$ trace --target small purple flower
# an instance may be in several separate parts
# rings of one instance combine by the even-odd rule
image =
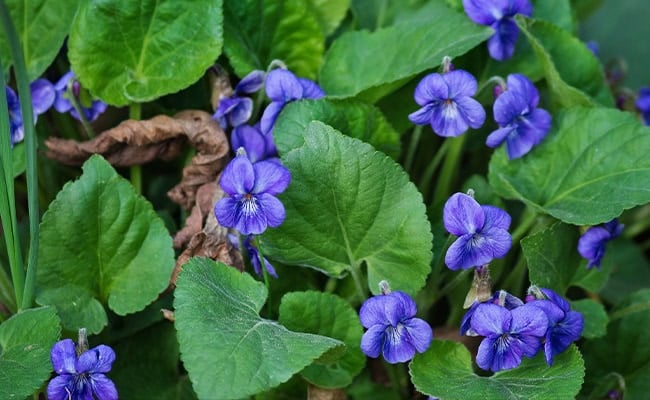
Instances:
[[[482,303],[476,309],[471,320],[471,328],[477,333],[484,338],[479,346],[476,360],[479,367],[485,370],[497,371],[515,368],[520,365],[523,356],[532,357],[537,353],[541,345],[541,340],[546,334],[548,323],[545,313],[539,308],[526,304],[511,310],[491,303]]]
[[[540,308],[546,315],[548,319],[548,328],[545,336],[544,347],[545,358],[548,365],[552,366],[554,356],[566,350],[572,343],[580,338],[584,325],[584,320],[582,314],[576,311],[570,310],[570,305],[566,300],[550,289],[540,288],[545,298],[531,301],[527,304]]]
[[[264,84],[265,73],[260,70],[254,70],[243,78],[235,87],[233,95],[220,99],[217,109],[212,119],[217,120],[222,128],[226,130],[229,126],[236,127],[245,123],[250,119],[253,109],[253,101],[248,97],[242,97],[241,94],[249,94],[257,92]]]
[[[392,364],[411,360],[417,352],[421,353],[427,350],[433,338],[433,332],[428,323],[421,319],[415,317],[417,311],[415,302],[405,292],[395,291],[387,294],[371,297],[364,302],[359,313],[361,323],[367,330],[362,337],[361,346],[363,353],[370,357],[375,358],[382,354],[386,361]]]
[[[523,301],[515,296],[503,290],[499,290],[493,294],[493,296],[486,302],[474,302],[465,314],[461,322],[460,333],[461,335],[476,336],[478,334],[471,329],[471,319],[474,313],[480,304],[491,303],[504,307],[509,310],[511,310],[517,307],[524,305]]]
[[[253,239],[253,235],[248,235],[244,237],[243,244],[247,251],[250,260],[254,270],[257,275],[263,277],[262,262],[259,251],[252,243]],[[270,262],[263,256],[264,267],[269,274],[275,278],[279,278],[274,268]],[[229,234],[228,238],[231,244],[238,250],[240,250],[239,241],[237,235]]]
[[[650,87],[646,87],[639,89],[639,93],[636,100],[635,104],[637,109],[641,115],[645,125],[650,125]]]
[[[80,116],[69,99],[73,96],[77,99],[84,114],[85,119],[89,122],[91,122],[98,118],[107,108],[107,104],[99,100],[89,100],[89,104],[86,105],[81,102],[82,89],[80,84],[76,79],[75,75],[72,71],[68,71],[54,86],[56,93],[56,98],[54,103],[54,107],[58,112],[63,113],[69,112],[75,119],[80,120]],[[89,93],[84,93],[89,97]]]
[[[314,82],[308,79],[298,77],[289,70],[279,68],[269,72],[266,79],[266,91],[267,95],[272,101],[264,111],[261,120],[261,131],[265,134],[271,133],[276,120],[286,103],[302,99],[318,99],[325,96],[324,91]]]
[[[410,121],[418,125],[430,124],[433,131],[438,135],[444,137],[457,137],[470,128],[476,129],[483,125],[486,116],[485,111],[478,101],[472,98],[477,92],[477,81],[471,74],[463,70],[455,70],[443,74],[435,73],[425,76],[416,87],[414,95],[415,100],[422,108],[408,116]]]
[[[252,163],[263,160],[276,157],[278,156],[277,149],[274,143],[272,131],[264,135],[259,128],[259,123],[254,126],[246,125],[241,125],[234,128],[231,135],[231,148],[236,149],[243,147]]]
[[[590,269],[594,267],[599,268],[603,257],[604,256],[607,242],[619,236],[624,228],[624,225],[620,224],[617,219],[614,219],[601,225],[590,227],[580,238],[578,244],[578,251],[582,257],[588,260],[587,269]]]
[[[223,198],[215,205],[214,210],[217,220],[222,226],[235,228],[244,235],[259,234],[265,231],[269,227],[278,227],[285,220],[285,210],[283,204],[275,196],[285,190],[290,183],[291,177],[289,170],[279,163],[270,160],[262,161],[252,164],[244,152],[238,151],[238,155],[229,163],[223,172],[220,181],[220,186],[229,197]]]
[[[105,374],[109,372],[115,359],[115,353],[109,346],[101,345],[86,351],[77,356],[74,342],[70,339],[65,339],[56,343],[51,350],[51,360],[54,370],[59,375],[49,382],[47,389],[48,400],[90,400],[94,398],[100,400],[111,400],[118,399],[117,389],[114,384]]]
[[[462,193],[456,193],[447,200],[443,212],[443,222],[448,232],[459,237],[449,248],[445,257],[446,265],[453,270],[464,269],[489,264],[493,259],[504,257],[511,247],[512,239],[507,230],[512,222],[508,213],[496,207],[488,205],[481,205],[470,196]]]
[[[510,74],[507,79],[507,90],[496,99],[493,110],[495,121],[499,124],[500,128],[491,133],[485,143],[490,147],[495,148],[500,146],[505,140],[509,159],[515,159],[523,156],[544,139],[550,129],[552,120],[551,116],[546,110],[537,108],[539,101],[539,94],[532,82],[522,74]]]
[[[54,103],[55,93],[53,85],[45,79],[38,79],[30,84],[30,88],[34,121],[36,123],[38,115],[45,113]],[[24,130],[22,113],[19,100],[15,92],[7,85],[5,89],[7,99],[10,125],[11,143],[12,146],[24,139]]]
[[[513,17],[517,14],[531,16],[533,9],[529,0],[463,0],[464,9],[469,18],[476,23],[492,27],[496,33],[488,40],[488,50],[491,57],[497,60],[502,61],[512,57],[519,34],[519,29]]]
[[[591,40],[592,41],[587,41],[585,44],[586,46],[592,53],[595,57],[599,57],[600,51],[600,47],[598,42]]]

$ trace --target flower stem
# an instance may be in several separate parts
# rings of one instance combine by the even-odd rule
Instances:
[[[450,141],[450,148],[448,149],[436,187],[433,199],[433,205],[442,204],[445,199],[449,197],[452,183],[458,169],[458,164],[462,151],[466,137],[466,135],[462,135],[455,138],[448,138],[447,141]]]
[[[257,248],[258,252],[259,260],[262,271],[263,276],[268,295],[267,300],[267,317],[271,318],[271,308],[272,310],[270,284],[269,274],[266,268],[266,264],[264,258],[263,252],[259,236],[255,236],[255,244]]]
[[[384,362],[385,369],[388,375],[389,379],[391,383],[391,387],[397,399],[401,399],[405,398],[402,391],[402,379],[404,375],[401,364],[389,364],[388,362]]]
[[[14,292],[10,277],[7,274],[3,266],[0,262],[0,303],[6,307],[11,313],[15,313],[17,305],[14,297],[15,293]]]
[[[520,254],[516,264],[512,271],[505,280],[502,286],[505,289],[509,291],[516,296],[522,293],[522,291],[526,274],[526,260],[523,254]]]
[[[420,191],[425,197],[428,192],[433,174],[447,152],[450,146],[451,141],[445,140],[436,153],[434,157],[428,165],[419,182]]]
[[[142,169],[141,165],[132,165],[130,168],[130,180],[133,186],[138,194],[142,194]],[[141,120],[141,103],[131,103],[129,107],[129,118],[133,120]]]
[[[450,281],[444,286],[434,295],[433,302],[437,301],[441,298],[445,296],[459,284],[465,280],[466,280],[467,275],[474,269],[470,269],[472,268],[463,270],[459,273]]]
[[[79,119],[84,129],[87,138],[90,139],[94,138],[96,136],[94,130],[86,117],[85,113],[81,105],[77,96],[70,96],[70,101],[73,107],[76,111],[80,119]]]
[[[413,162],[416,149],[421,137],[422,131],[422,125],[416,125],[413,131],[410,142],[406,158],[405,157],[404,168],[406,171],[410,171],[412,167]]]
[[[366,298],[366,290],[365,290],[361,280],[359,266],[351,266],[348,270],[353,279],[360,302],[363,303]]]
[[[34,126],[31,94],[24,57],[18,36],[6,5],[4,1],[0,1],[0,23],[4,28],[13,59],[14,71],[17,83],[25,136],[26,162],[26,172],[30,237],[30,246],[24,288],[14,286],[16,291],[23,289],[21,301],[16,297],[21,310],[31,307],[33,298],[36,274],[38,254],[38,243],[40,214],[38,206],[37,152],[37,141]]]

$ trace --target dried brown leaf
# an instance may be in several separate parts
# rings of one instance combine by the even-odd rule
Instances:
[[[327,389],[316,386],[310,384],[308,387],[308,400],[346,400],[347,398],[345,392],[341,389]]]

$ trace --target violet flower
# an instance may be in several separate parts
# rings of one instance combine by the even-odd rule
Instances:
[[[69,112],[72,117],[80,121],[81,119],[77,111],[70,100],[71,96],[77,99],[84,114],[85,119],[89,122],[91,122],[98,118],[107,108],[107,104],[100,100],[88,100],[89,104],[82,104],[81,97],[83,90],[74,73],[69,70],[54,86],[56,93],[56,98],[54,103],[54,107],[58,112],[63,113]],[[88,98],[91,94],[85,93]]]
[[[248,235],[244,237],[243,244],[247,252],[255,273],[262,278],[263,275],[262,260],[264,264],[264,267],[269,274],[275,278],[279,278],[278,277],[277,273],[271,263],[267,259],[266,257],[261,258],[259,251],[253,244],[253,235]],[[228,238],[231,244],[238,250],[240,250],[239,239],[237,235],[229,234]]]
[[[547,364],[551,366],[553,363],[554,356],[566,350],[572,343],[580,338],[584,327],[584,319],[581,313],[570,310],[570,304],[562,297],[550,289],[541,288],[542,298],[526,303],[539,308],[546,314],[548,321],[548,328],[545,336],[544,345],[544,351]]]
[[[635,102],[635,106],[641,115],[645,125],[650,125],[650,87],[644,87],[639,89],[639,93]]]
[[[541,345],[541,339],[546,335],[548,320],[543,310],[528,304],[509,310],[504,307],[489,303],[482,303],[476,309],[471,320],[471,326],[474,331],[484,338],[479,346],[476,360],[479,367],[485,370],[497,371],[515,368],[520,365],[523,356],[532,357],[537,353]]]
[[[405,292],[395,291],[387,294],[371,297],[364,302],[359,313],[361,323],[367,330],[362,337],[361,346],[363,353],[370,357],[375,358],[382,354],[386,361],[391,364],[410,361],[417,352],[421,353],[427,350],[433,338],[433,332],[428,323],[421,319],[415,317],[417,311],[415,302]]]
[[[512,222],[508,213],[496,207],[488,205],[481,205],[470,196],[462,193],[456,193],[449,198],[445,204],[443,212],[443,222],[448,232],[459,237],[449,248],[445,257],[446,266],[453,270],[464,269],[489,264],[493,259],[504,257],[511,247],[512,239],[507,230]]]
[[[590,269],[594,267],[599,268],[606,249],[607,242],[619,236],[624,228],[624,225],[620,224],[616,218],[606,223],[591,227],[580,237],[578,244],[578,251],[582,257],[588,260],[587,269]]]
[[[260,122],[261,130],[264,134],[268,134],[272,132],[276,119],[286,104],[290,102],[302,99],[319,99],[326,95],[317,83],[305,78],[300,78],[290,71],[285,69],[275,69],[268,73],[266,80],[266,91],[267,95],[272,101],[264,111]]]
[[[473,21],[479,24],[489,26],[494,29],[495,32],[488,41],[488,50],[491,57],[497,60],[502,61],[512,57],[519,34],[519,29],[514,19],[515,14],[520,14],[528,16],[532,15],[533,8],[529,0],[463,0],[464,9],[469,18]]]
[[[289,170],[279,163],[271,161],[262,161],[252,164],[242,148],[238,154],[225,168],[220,179],[220,186],[229,196],[218,201],[214,208],[215,215],[219,223],[224,227],[235,228],[244,235],[259,234],[265,231],[269,227],[278,227],[284,220],[286,215],[284,206],[275,196],[285,190],[290,183],[291,177]]]
[[[229,126],[236,127],[245,123],[250,119],[253,109],[253,102],[251,98],[240,95],[255,93],[263,86],[265,74],[262,70],[254,70],[248,74],[236,85],[233,95],[220,99],[217,109],[212,118],[218,121],[220,125],[223,129],[227,129]]]
[[[33,121],[35,125],[37,120],[37,116],[46,112],[51,107],[54,102],[55,96],[54,86],[46,79],[38,79],[30,84],[30,88],[33,113]],[[8,106],[10,127],[11,143],[12,146],[18,143],[24,139],[24,129],[22,112],[18,96],[8,85],[5,89]]]
[[[252,163],[270,158],[274,158],[278,156],[277,149],[274,143],[272,131],[264,135],[259,128],[259,123],[254,126],[246,125],[240,125],[234,128],[231,135],[231,148],[236,149],[243,147]]]
[[[537,108],[539,101],[539,93],[531,81],[525,76],[521,74],[510,74],[507,79],[507,89],[496,100],[493,108],[495,121],[499,124],[500,128],[491,133],[487,138],[486,143],[489,147],[495,148],[500,146],[505,140],[509,159],[515,159],[523,156],[544,139],[550,129],[552,120],[551,116],[546,110]]]
[[[47,389],[48,400],[89,400],[93,399],[102,400],[118,400],[117,390],[114,384],[105,374],[109,372],[115,359],[115,353],[110,347],[103,345],[84,351],[79,355],[77,355],[74,342],[70,339],[65,339],[56,343],[51,350],[51,360],[54,370],[58,375],[49,382]]]
[[[461,320],[460,333],[461,335],[474,336],[479,336],[476,332],[471,329],[471,320],[474,313],[480,304],[490,303],[504,307],[509,310],[511,310],[517,307],[524,305],[523,301],[515,296],[503,290],[499,290],[493,294],[493,296],[485,302],[474,302],[465,314]]]
[[[433,131],[438,135],[444,137],[457,137],[470,128],[476,129],[483,125],[486,116],[485,111],[478,101],[472,98],[477,93],[477,81],[470,73],[463,70],[455,70],[443,74],[433,73],[424,77],[416,87],[414,95],[415,100],[422,108],[408,116],[414,124],[421,125],[430,124]]]

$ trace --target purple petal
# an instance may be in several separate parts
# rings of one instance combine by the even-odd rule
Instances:
[[[568,348],[570,344],[580,338],[584,327],[584,319],[581,313],[575,311],[571,311],[566,314],[565,319],[552,328],[551,338],[553,355],[559,354]]]
[[[403,322],[411,342],[411,343],[415,348],[417,352],[422,353],[428,349],[433,339],[433,332],[429,324],[423,320],[418,318],[412,318]]]
[[[74,375],[63,374],[65,375],[58,376],[54,378],[48,383],[47,390],[47,395],[49,400],[69,400],[69,393],[65,388],[73,386]]]
[[[490,25],[499,20],[504,16],[508,6],[508,0],[463,0],[463,5],[465,12],[472,21],[482,25]]]
[[[530,0],[513,0],[509,2],[509,6],[505,14],[509,16],[513,16],[519,14],[525,15],[530,17],[533,11],[533,7]]]
[[[319,99],[325,97],[325,93],[320,86],[316,83],[308,79],[304,78],[298,78],[298,82],[299,81],[303,89],[302,97],[300,98],[307,99]]]
[[[57,92],[55,101],[53,105],[57,112],[61,113],[65,113],[71,110],[72,108],[72,103],[67,99],[63,97],[63,95]]]
[[[231,146],[233,149],[244,148],[249,159],[253,163],[262,160],[267,156],[265,136],[257,129],[249,125],[239,125],[232,130],[231,137]]]
[[[54,85],[54,89],[58,92],[63,92],[67,90],[69,81],[75,78],[75,74],[71,71],[69,71],[69,72],[63,75]]]
[[[548,300],[535,300],[528,303],[527,304],[537,307],[543,311],[546,315],[549,322],[549,326],[552,326],[565,318],[565,313],[562,309],[552,302]]]
[[[285,104],[284,102],[276,102],[274,101],[269,104],[264,111],[260,123],[260,127],[263,134],[270,134],[272,131],[276,120],[278,116],[282,110]]]
[[[282,224],[286,217],[286,211],[281,201],[271,194],[264,193],[256,196],[260,210],[260,214],[264,215],[269,227],[276,227]]]
[[[227,165],[222,174],[219,183],[222,189],[231,196],[238,194],[243,195],[251,192],[255,184],[255,174],[253,165],[247,157],[243,155],[238,155]]]
[[[558,294],[552,290],[547,288],[539,288],[542,292],[547,298],[550,301],[561,309],[565,313],[570,310],[570,305],[568,301]]]
[[[491,57],[499,61],[503,61],[512,57],[515,49],[515,44],[519,35],[519,29],[514,21],[510,18],[505,18],[491,25],[496,32],[488,41],[488,50]]]
[[[263,276],[263,274],[261,262],[259,252],[256,248],[249,244],[247,248],[251,262],[255,272],[259,276]],[[265,258],[263,260],[265,268],[269,275],[275,278],[279,278],[278,277],[277,273],[271,263]]]
[[[635,102],[637,109],[643,113],[647,113],[650,112],[650,87],[639,88],[638,96]]]
[[[359,312],[360,323],[366,328],[370,328],[375,325],[390,325],[386,310],[386,305],[391,301],[384,295],[369,297],[362,305]]]
[[[470,97],[459,97],[455,99],[455,101],[459,112],[464,121],[473,129],[477,129],[481,127],[485,121],[486,117],[486,114],[484,109],[479,102],[474,99]]]
[[[623,228],[624,230],[624,225],[619,223],[617,219],[616,218],[604,224],[603,223],[603,227],[610,232],[611,237],[609,238],[612,239],[616,238],[621,235]]]
[[[363,353],[369,357],[376,358],[380,355],[382,350],[384,339],[385,332],[386,326],[378,324],[369,327],[368,331],[365,332],[362,337],[360,346]]]
[[[91,374],[90,385],[95,396],[99,400],[118,400],[118,395],[117,390],[114,383],[108,378],[102,374]]]
[[[215,205],[214,210],[215,216],[220,225],[224,227],[230,228],[234,228],[237,224],[239,216],[238,210],[239,206],[239,201],[232,197],[228,197],[220,199]]]
[[[522,74],[515,73],[507,76],[507,90],[523,99],[530,109],[533,109],[537,107],[539,102],[539,95],[538,91],[530,79]]]
[[[393,364],[402,362],[406,362],[412,359],[416,352],[416,349],[410,341],[406,329],[403,325],[395,327],[390,326],[386,328],[382,353],[387,362]]]
[[[415,124],[420,125],[427,125],[431,123],[432,112],[432,108],[437,107],[433,104],[426,104],[420,109],[408,115],[409,120]]]
[[[462,336],[466,335],[471,328],[471,319],[476,309],[480,303],[476,301],[471,305],[471,306],[467,312],[466,312],[461,321],[460,328],[460,335]]]
[[[468,234],[460,237],[449,247],[445,256],[445,262],[448,268],[452,270],[465,269],[487,264],[493,259],[491,250],[483,246],[475,246],[474,241],[475,235]]]
[[[510,331],[512,319],[511,311],[503,307],[489,303],[481,303],[476,309],[471,319],[471,325],[472,329],[482,336],[489,337],[498,336]]]
[[[389,301],[385,305],[385,310],[388,320],[392,326],[396,326],[401,322],[415,316],[417,311],[415,302],[413,300],[408,294],[400,291],[396,291],[385,295]]]
[[[605,251],[605,245],[611,234],[604,228],[600,226],[596,226],[588,229],[580,238],[578,244],[578,251],[582,257],[587,259],[589,262],[588,268],[594,266],[599,267]]]
[[[58,374],[74,374],[78,371],[75,369],[76,357],[75,343],[70,339],[64,339],[54,344],[51,350],[51,360],[54,371]]]
[[[499,336],[491,338],[485,338],[479,346],[476,361],[480,368],[487,370],[491,370],[495,372],[514,368],[520,365],[522,358],[521,342],[509,336]]]
[[[431,125],[433,131],[438,135],[444,137],[455,137],[460,135],[466,131],[469,127],[459,110],[458,105],[454,100],[449,102],[442,102],[432,108]]]
[[[462,193],[455,193],[446,201],[443,211],[443,217],[444,225],[448,232],[456,236],[461,236],[467,234],[473,234],[480,230],[485,225],[485,214],[479,203],[470,196]]]
[[[448,94],[447,98],[455,99],[459,97],[467,97],[475,95],[478,87],[476,79],[472,74],[464,70],[459,69],[445,73],[442,77],[446,83],[448,88]]]
[[[540,338],[545,335],[549,324],[549,322],[544,311],[539,308],[526,303],[522,306],[511,310],[512,316],[512,323],[510,328],[510,332],[525,335],[535,336]]]
[[[493,148],[499,147],[511,134],[516,134],[516,127],[509,126],[505,128],[501,128],[494,131],[489,135],[486,140],[486,145]]]
[[[525,98],[514,91],[507,90],[496,99],[493,108],[494,118],[500,127],[506,127],[514,123],[518,117],[525,113],[529,112],[529,108]]]
[[[265,205],[271,210],[263,210],[258,197],[252,197],[249,199],[243,199],[238,202],[236,209],[236,214],[235,218],[236,222],[235,227],[239,232],[246,235],[263,233],[267,228],[268,224],[267,213],[279,212],[275,209],[273,204],[269,204]],[[271,215],[276,223],[279,216],[275,215]],[[271,195],[261,195],[272,197]],[[268,204],[270,201],[265,199]],[[282,213],[284,210],[282,207]]]
[[[96,347],[86,351],[79,356],[76,365],[76,369],[78,373],[106,373],[110,371],[112,364],[115,360],[115,353],[111,347],[104,345],[100,345]]]
[[[265,76],[265,72],[261,70],[253,70],[248,74],[236,85],[235,90],[235,94],[239,94],[244,93],[248,94],[258,92],[264,84]]]
[[[531,335],[517,335],[518,347],[522,355],[528,357],[534,357],[539,351],[542,346],[542,337]]]
[[[480,205],[485,214],[485,221],[482,230],[485,231],[490,229],[493,227],[500,228],[505,230],[509,229],[511,222],[511,218],[509,214],[505,211],[497,207],[489,205]]]
[[[512,242],[512,237],[507,231],[501,228],[493,227],[490,229],[485,231],[480,234],[475,236],[475,247],[481,247],[481,253],[489,253],[490,260],[483,262],[479,262],[477,266],[486,264],[492,260],[492,259],[504,257],[510,249]]]
[[[445,100],[449,98],[449,89],[446,82],[440,73],[433,73],[425,76],[417,85],[414,93],[414,97],[417,104],[421,106],[424,106],[430,103],[441,100]]]
[[[288,186],[291,180],[291,173],[287,168],[280,164],[274,162],[264,161],[260,161],[253,165],[255,176],[255,183],[252,192],[257,194],[266,193],[276,195],[283,192]]]
[[[286,102],[302,98],[303,96],[303,88],[297,77],[290,71],[283,69],[275,69],[268,73],[266,80],[266,92],[268,97],[274,102],[286,103]]]
[[[30,84],[30,89],[31,93],[34,116],[45,113],[53,104],[56,97],[54,87],[47,79],[38,79]]]

